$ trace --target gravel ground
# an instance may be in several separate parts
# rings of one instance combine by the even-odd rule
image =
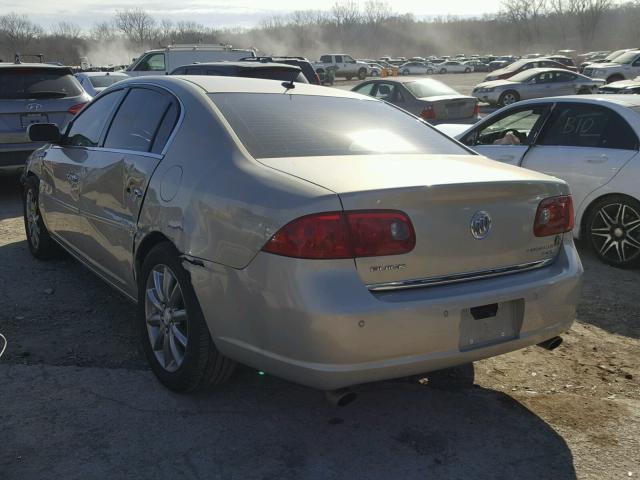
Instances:
[[[428,375],[426,386],[415,378],[361,385],[357,402],[340,410],[329,406],[318,392],[243,368],[222,389],[189,397],[172,394],[160,387],[148,370],[132,326],[135,308],[71,258],[41,263],[28,255],[16,178],[0,178],[0,332],[8,338],[8,348],[0,362],[0,473],[2,480],[52,478],[127,478],[425,478],[427,470],[435,478],[499,478],[610,479],[640,476],[640,270],[616,270],[598,262],[585,247],[578,245],[585,267],[585,286],[576,322],[560,347],[551,353],[534,347],[445,372]],[[467,81],[473,74],[452,76]]]

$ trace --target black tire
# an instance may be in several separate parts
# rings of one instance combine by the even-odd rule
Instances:
[[[25,231],[30,252],[36,259],[45,260],[57,257],[60,253],[60,249],[50,235],[43,221],[39,206],[39,179],[35,176],[31,175],[26,178],[23,189],[23,214],[25,227]]]
[[[466,68],[464,72],[466,73],[470,73],[471,71],[471,69],[470,68]]]
[[[614,74],[607,78],[606,81],[607,84],[618,81],[621,81],[625,79],[624,76],[618,74]]]
[[[440,69],[439,73],[442,74],[446,74],[447,72],[448,71],[444,68]]]
[[[163,385],[176,392],[191,392],[224,383],[233,373],[236,363],[219,352],[213,342],[188,274],[182,266],[176,249],[168,241],[157,245],[151,249],[143,261],[138,281],[138,327],[146,357],[155,375]],[[183,360],[175,371],[170,371],[160,363],[152,346],[151,335],[147,327],[146,310],[148,301],[147,280],[155,268],[167,266],[176,280],[182,295],[181,307],[186,311],[186,327],[180,327],[187,340],[183,350]],[[161,329],[163,324],[158,322]]]
[[[634,268],[640,266],[640,201],[625,195],[611,195],[596,201],[589,208],[582,232],[592,250],[600,260],[612,266],[620,268]]]
[[[509,90],[502,93],[499,98],[499,102],[498,102],[501,107],[515,103],[520,100],[520,96],[517,92],[512,90]]]
[[[359,80],[363,80],[367,78],[367,70],[363,68],[360,68],[358,72],[358,78]]]
[[[589,88],[585,87],[583,87],[579,89],[577,93],[579,95],[591,94],[592,92]]]
[[[352,79],[353,77],[351,76],[347,76],[345,77],[347,81],[353,80]]]
[[[405,69],[402,71],[402,75],[404,76],[408,76],[410,73],[411,72],[407,69]]]
[[[430,75],[434,74],[434,70],[430,68],[430,69],[427,70],[427,74]]]

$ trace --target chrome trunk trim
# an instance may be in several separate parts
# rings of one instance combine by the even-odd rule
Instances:
[[[377,292],[427,287],[482,279],[500,276],[532,270],[546,266],[553,262],[556,258],[552,258],[543,260],[517,265],[486,270],[441,276],[373,284],[366,285],[368,289],[373,292]]]

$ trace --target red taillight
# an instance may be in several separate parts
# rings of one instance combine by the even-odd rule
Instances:
[[[322,85],[322,83],[319,75],[317,74],[319,73],[315,73],[316,80],[316,84],[318,85]]]
[[[480,115],[480,106],[477,102],[474,107],[473,116],[477,117],[478,116]]]
[[[310,259],[339,259],[404,254],[414,249],[416,240],[414,228],[406,214],[396,211],[352,211],[350,212],[333,212],[314,214],[299,218],[284,226],[266,243],[262,250],[271,253],[290,257]]]
[[[75,115],[87,104],[85,103],[82,103],[71,106],[68,110],[68,113]]]
[[[545,199],[539,205],[536,214],[534,225],[534,233],[536,237],[541,237],[563,233],[571,231],[574,226],[574,214],[572,200],[572,196],[559,196]]]
[[[426,106],[422,111],[420,115],[420,117],[426,120],[431,120],[436,118],[436,114],[432,106]]]

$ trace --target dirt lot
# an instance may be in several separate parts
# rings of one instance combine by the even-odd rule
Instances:
[[[43,263],[30,257],[23,230],[20,200],[15,178],[0,178],[0,330],[10,341],[0,365],[0,476],[3,480],[51,478],[312,478],[500,478],[607,479],[640,477],[640,271],[620,271],[600,264],[583,246],[579,246],[585,267],[585,286],[576,324],[565,336],[565,343],[553,353],[534,347],[444,373],[429,375],[425,386],[413,378],[360,386],[357,402],[339,410],[326,403],[320,393],[244,368],[222,389],[190,397],[175,395],[161,388],[148,370],[131,325],[136,309],[69,257]]]

